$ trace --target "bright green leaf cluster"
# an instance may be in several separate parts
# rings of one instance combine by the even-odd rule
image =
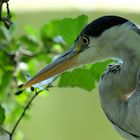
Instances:
[[[0,78],[0,90],[1,88],[0,101],[1,105],[5,104],[4,105],[6,110],[10,110],[5,114],[4,108],[0,105],[0,125],[2,125],[4,121],[6,126],[13,126],[13,123],[15,123],[20,113],[22,112],[23,108],[29,99],[32,94],[29,94],[29,90],[25,91],[23,95],[15,97],[14,93],[16,93],[18,89],[18,85],[26,81],[25,75],[28,74],[33,75],[41,69],[46,64],[51,62],[54,56],[62,54],[64,50],[68,49],[82,29],[87,23],[87,16],[83,15],[73,19],[72,18],[68,18],[60,20],[54,20],[47,23],[40,29],[38,29],[30,25],[25,25],[24,28],[25,32],[23,35],[15,37],[14,33],[16,28],[12,28],[9,32],[4,26],[0,25]],[[80,83],[79,86],[80,88]],[[5,119],[6,116],[6,121]]]
[[[51,62],[54,56],[62,54],[66,50],[71,47],[71,46],[81,31],[86,25],[88,20],[88,16],[83,15],[76,18],[68,18],[57,20],[53,20],[47,23],[40,29],[38,29],[30,25],[26,25],[24,28],[26,32],[22,35],[17,37],[14,36],[14,27],[10,32],[5,29],[1,24],[0,29],[0,86],[1,91],[0,98],[0,125],[3,125],[5,119],[5,126],[13,126],[26,103],[32,95],[29,90],[25,91],[22,95],[15,97],[14,93],[16,93],[18,89],[18,85],[26,81],[25,75],[28,74],[33,75],[37,72],[47,64]],[[106,66],[110,61],[99,63],[81,68],[76,69],[70,72],[66,72],[63,74],[61,76],[57,86],[60,87],[78,87],[90,91],[95,88],[96,83],[99,79]],[[1,105],[5,104],[5,109],[11,111],[6,112],[6,117],[4,109]]]

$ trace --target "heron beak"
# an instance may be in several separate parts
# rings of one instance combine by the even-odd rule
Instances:
[[[24,84],[22,88],[24,89],[30,87],[35,84],[47,79],[52,77],[65,71],[66,70],[70,69],[70,68],[74,67],[75,63],[76,64],[78,56],[78,52],[77,51],[74,47],[72,48],[62,55],[54,60],[51,64],[47,65],[46,67],[39,72],[32,78]]]

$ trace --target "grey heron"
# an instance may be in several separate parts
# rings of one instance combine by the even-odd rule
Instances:
[[[129,140],[140,140],[140,31],[139,27],[130,21],[124,18],[118,16],[110,15],[106,15],[98,18],[87,25],[81,32],[74,42],[73,47],[39,72],[22,87],[25,88],[32,86],[32,85],[49,78],[57,74],[59,74],[71,68],[79,67],[79,66],[90,63],[93,63],[107,59],[117,60],[115,64],[110,64],[104,72],[100,79],[99,84],[99,93],[100,97],[101,105],[108,119],[113,125],[120,134],[125,138]]]

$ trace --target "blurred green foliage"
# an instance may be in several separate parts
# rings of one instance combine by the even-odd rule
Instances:
[[[5,118],[5,112],[4,107],[3,109],[0,105],[0,125],[4,122]]]
[[[24,30],[25,34],[17,37],[14,36],[14,31],[17,29],[14,27],[9,31],[1,25],[0,28],[0,90],[1,88],[0,97],[0,125],[6,129],[10,130],[16,122],[19,116],[23,110],[25,105],[28,101],[31,95],[32,97],[31,91],[27,89],[24,93],[19,96],[15,96],[14,94],[18,89],[18,85],[26,81],[25,75],[29,73],[29,74],[34,75],[40,68],[49,63],[50,63],[54,56],[61,54],[71,46],[83,27],[87,24],[88,20],[87,16],[83,15],[73,19],[67,18],[60,20],[54,20],[47,23],[40,29],[36,29],[34,26],[26,25]],[[61,87],[69,87],[67,86],[75,87],[79,87],[84,89],[90,91],[95,88],[95,83],[98,81],[101,74],[105,68],[109,61],[105,61],[107,62],[97,63],[93,65],[84,66],[83,68],[79,68],[69,72],[62,74],[58,82],[56,82],[56,86]]]

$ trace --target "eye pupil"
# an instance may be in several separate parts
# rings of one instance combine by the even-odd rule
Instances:
[[[89,39],[86,37],[82,37],[82,42],[87,45],[88,43],[89,45]]]

